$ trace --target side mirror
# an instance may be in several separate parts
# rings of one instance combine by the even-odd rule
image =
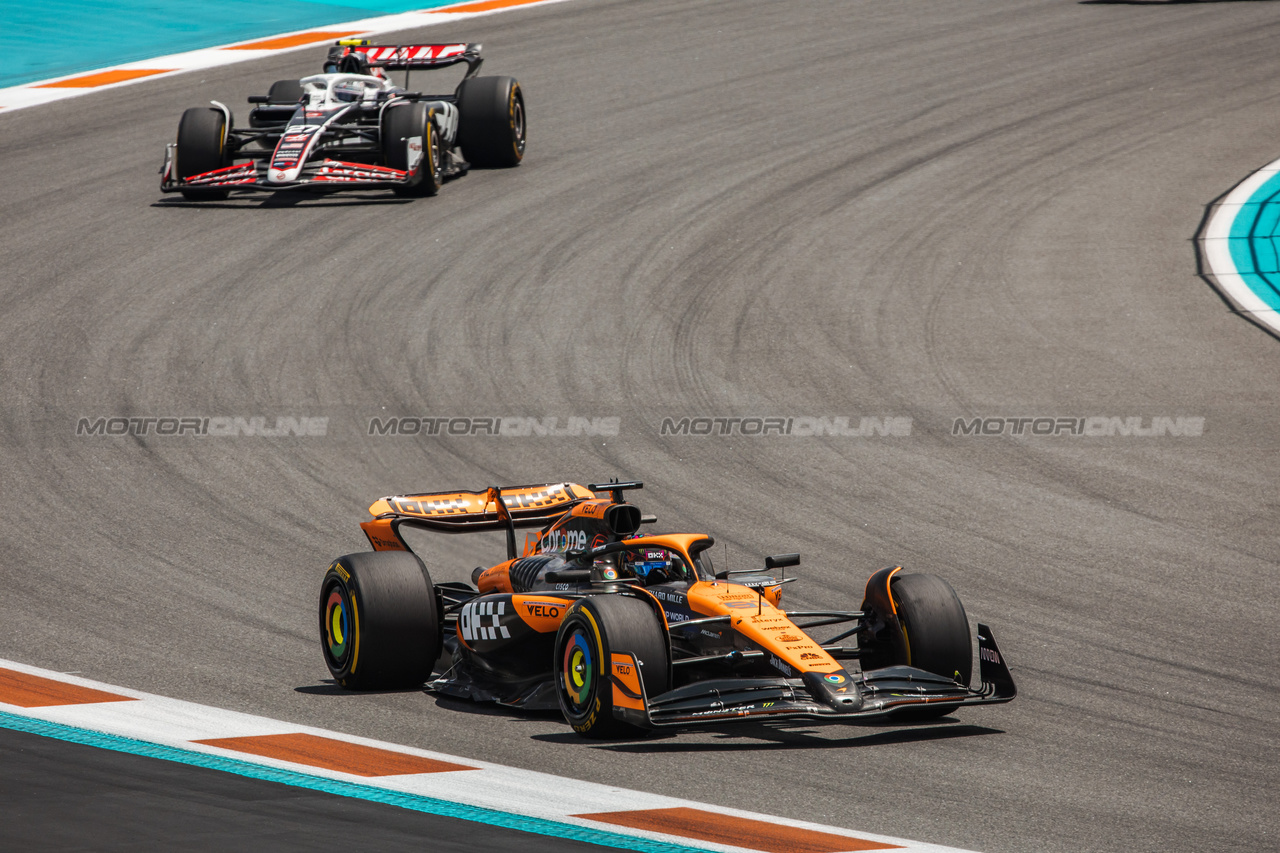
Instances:
[[[798,566],[800,563],[800,553],[792,553],[790,554],[778,555],[766,557],[765,562],[766,569],[774,569]]]

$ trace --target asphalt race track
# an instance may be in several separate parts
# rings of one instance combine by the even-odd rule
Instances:
[[[603,853],[611,848],[431,815],[356,798],[348,798],[224,772],[76,744],[0,728],[0,757],[4,759],[5,785],[0,811],[5,827],[3,850],[121,851],[154,850],[213,851],[240,850],[313,851],[333,846],[337,838],[357,849],[383,851],[423,851],[426,837],[433,853],[473,853],[477,850],[519,850],[531,853]]]
[[[1159,3],[1043,0],[578,0],[407,34],[402,39],[483,41],[487,73],[513,73],[527,91],[531,129],[527,161],[513,172],[473,172],[432,198],[261,196],[195,206],[159,192],[157,170],[182,110],[216,97],[246,116],[245,97],[317,68],[322,49],[164,79],[0,116],[0,377],[1,656],[150,692],[490,761],[873,832],[986,851],[1264,851],[1280,846],[1280,735],[1274,716],[1280,678],[1278,340],[1237,316],[1197,273],[1195,237],[1207,204],[1279,153],[1280,5],[1268,2]],[[1023,691],[1017,702],[918,727],[745,726],[611,745],[578,741],[560,721],[407,693],[344,695],[330,684],[317,644],[315,596],[329,558],[368,547],[357,525],[372,499],[396,492],[613,477],[645,480],[635,500],[665,528],[712,532],[735,567],[797,549],[806,561],[785,602],[856,607],[867,575],[887,563],[943,575],[995,632]],[[326,435],[298,437],[76,436],[79,417],[328,417]],[[617,436],[369,436],[369,418],[388,417],[618,417]],[[664,417],[910,417],[910,436],[662,436]],[[1201,435],[952,435],[955,419],[1040,418],[1204,418]],[[502,556],[500,539],[427,538],[424,553],[437,579],[459,579]]]

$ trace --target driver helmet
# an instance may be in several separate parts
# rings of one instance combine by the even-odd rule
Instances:
[[[628,554],[627,567],[637,578],[649,583],[652,573],[657,572],[653,579],[658,580],[668,579],[672,577],[671,567],[672,563],[669,552],[662,549],[643,549],[633,554]]]
[[[365,81],[351,80],[339,82],[332,86],[332,95],[337,100],[345,102],[356,102],[362,100],[370,86]]]

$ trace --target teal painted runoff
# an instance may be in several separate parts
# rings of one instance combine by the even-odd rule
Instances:
[[[392,805],[412,810],[547,836],[571,839],[613,848],[651,853],[710,853],[704,849],[634,837],[418,795],[325,778],[287,770],[84,729],[7,713],[0,711],[0,727],[80,744],[231,773],[242,776]]]
[[[1228,245],[1233,263],[1239,275],[1256,295],[1273,310],[1280,311],[1280,174],[1276,174],[1262,184],[1240,208],[1232,221],[1228,238]]]
[[[0,88],[38,81],[162,56],[383,15],[450,5],[460,0],[197,0],[40,0],[36,2],[0,1],[0,30],[5,36],[10,72],[0,82]]]

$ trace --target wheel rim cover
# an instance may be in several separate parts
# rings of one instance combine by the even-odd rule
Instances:
[[[349,625],[345,598],[340,590],[335,588],[331,591],[326,603],[325,622],[325,631],[326,649],[333,660],[340,662],[345,658],[349,647]]]
[[[562,671],[564,688],[573,708],[579,709],[585,706],[591,696],[594,674],[591,650],[586,637],[582,631],[577,630],[566,645],[562,665]]]
[[[525,121],[523,101],[513,93],[512,116],[513,135],[517,153],[523,153],[525,142]]]

